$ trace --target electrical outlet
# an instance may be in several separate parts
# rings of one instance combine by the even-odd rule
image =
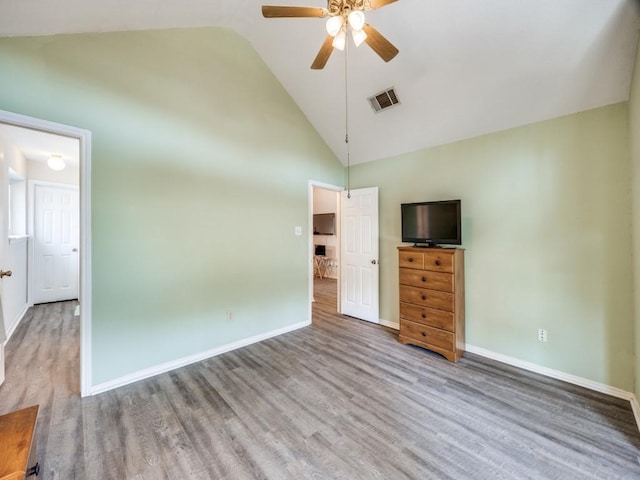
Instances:
[[[233,318],[233,312],[231,311],[227,311],[227,320],[232,320]]]
[[[538,341],[543,342],[547,342],[547,333],[546,329],[538,329]]]

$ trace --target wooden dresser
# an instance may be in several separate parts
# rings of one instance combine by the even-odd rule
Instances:
[[[399,247],[400,339],[402,343],[415,345],[437,352],[455,363],[460,359],[464,351],[465,342],[464,327],[464,249],[437,248]]]
[[[33,475],[37,476],[41,468],[36,460],[35,443],[35,432],[38,410],[39,406],[34,406],[0,416],[0,480],[22,480]]]

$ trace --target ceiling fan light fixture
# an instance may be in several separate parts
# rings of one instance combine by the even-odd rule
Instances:
[[[53,170],[56,171],[60,171],[64,169],[66,165],[66,163],[62,157],[61,155],[57,155],[53,154],[48,158],[47,163],[48,167]]]
[[[367,37],[367,34],[363,31],[365,30],[352,30],[352,37],[355,45],[358,47],[364,42]]]
[[[342,51],[345,49],[346,39],[346,33],[344,28],[342,28],[335,36],[332,45],[335,48]]]
[[[354,10],[349,13],[348,18],[348,22],[351,28],[355,31],[362,30],[365,24],[365,16],[363,12],[359,10]]]
[[[328,34],[334,37],[339,33],[343,26],[344,20],[342,16],[332,16],[327,20],[326,25],[326,29]]]
[[[365,12],[376,10],[394,3],[399,0],[326,0],[326,8],[295,6],[262,5],[262,15],[266,18],[323,18],[325,22],[325,27],[328,34],[311,65],[311,69],[320,70],[325,67],[334,50],[345,50],[349,30],[356,47],[364,42],[385,62],[392,60],[400,52],[394,45],[371,25],[366,23]]]

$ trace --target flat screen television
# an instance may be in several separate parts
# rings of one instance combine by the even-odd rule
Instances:
[[[325,214],[313,214],[313,229],[314,234],[319,235],[335,235],[335,213],[327,213]]]
[[[401,208],[402,226],[402,242],[433,246],[442,244],[451,245],[458,245],[462,244],[461,219],[461,200],[448,200],[446,201],[438,201],[402,204]]]

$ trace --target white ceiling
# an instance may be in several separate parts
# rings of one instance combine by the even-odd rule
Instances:
[[[365,45],[349,51],[349,104],[351,164],[370,161],[627,100],[640,25],[640,9],[638,0],[402,0],[367,14],[367,20],[400,49],[400,54],[387,65]],[[263,19],[260,9],[261,4],[326,6],[323,0],[183,0],[176,2],[153,0],[0,0],[0,36],[68,33],[199,26],[226,26],[234,29],[247,38],[337,156],[346,163],[345,126],[344,52],[335,51],[324,70],[312,71],[309,67],[326,36],[323,19]],[[365,98],[394,85],[402,105],[375,115]]]
[[[77,139],[48,133],[26,128],[0,123],[0,138],[4,139],[11,145],[19,149],[27,159],[45,163],[51,155],[59,155],[65,160],[66,164],[72,167],[79,168],[79,140]]]

